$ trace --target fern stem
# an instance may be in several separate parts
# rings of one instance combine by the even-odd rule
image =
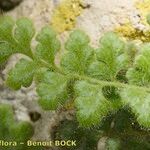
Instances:
[[[135,85],[132,85],[124,83],[111,81],[107,81],[95,79],[90,77],[76,74],[72,74],[69,76],[73,76],[79,79],[80,80],[85,80],[91,83],[98,84],[102,86],[114,86],[118,88],[131,88],[139,90],[143,90],[149,92],[150,92],[150,88],[146,87],[139,86]]]
[[[132,85],[125,83],[118,82],[114,81],[106,81],[93,78],[90,78],[92,77],[77,74],[73,73],[75,74],[67,74],[62,70],[59,68],[58,67],[56,71],[58,71],[58,72],[66,75],[70,77],[68,78],[75,78],[79,80],[85,80],[89,82],[90,83],[94,84],[98,84],[102,86],[113,86],[117,88],[130,88],[138,90],[147,91],[145,92],[150,92],[150,88],[142,86]]]
[[[93,84],[97,84],[101,86],[113,86],[117,88],[130,88],[138,90],[147,91],[145,92],[150,92],[150,88],[142,86],[132,85],[125,83],[118,82],[114,81],[106,81],[93,78],[89,77],[90,76],[81,75],[74,73],[64,73],[66,72],[61,69],[63,68],[60,68],[55,65],[51,65],[46,62],[42,60],[41,61],[41,62],[45,67],[55,70],[55,71],[64,75],[68,77],[69,78],[73,78],[79,80],[84,80],[88,81],[88,82]]]

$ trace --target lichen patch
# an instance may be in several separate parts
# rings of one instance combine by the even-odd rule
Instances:
[[[146,25],[147,25],[146,17],[150,12],[150,0],[146,0],[140,1],[138,0],[135,5],[138,10],[139,10],[141,17],[141,22]]]
[[[83,8],[82,5],[82,0],[63,0],[56,8],[54,11],[51,22],[51,24],[56,30],[57,31],[60,33],[61,33],[67,30],[70,30],[75,27],[77,15],[78,17],[81,13]]]
[[[114,30],[115,32],[124,37],[128,40],[139,40],[143,42],[150,42],[150,28],[147,22],[146,18],[147,16],[150,12],[150,0],[144,0],[142,1],[138,1],[135,3],[135,7],[136,7],[139,13],[140,19],[139,21],[139,25],[141,25],[145,28],[140,29],[140,28],[134,26],[131,20],[127,20],[129,21],[123,24],[124,25],[117,26]]]

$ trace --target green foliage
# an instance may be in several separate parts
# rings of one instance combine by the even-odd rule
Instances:
[[[16,65],[9,73],[7,79],[7,85],[12,88],[16,90],[20,89],[21,87],[22,86],[27,87],[31,85],[33,78],[36,66],[35,66],[34,62],[24,59],[21,59]]]
[[[63,56],[61,61],[61,65],[66,73],[76,73],[82,75],[87,74],[87,70],[90,64],[94,58],[94,54],[93,47],[92,49],[89,45],[89,39],[87,35],[83,32],[79,30],[76,31],[70,34],[69,40],[66,42],[65,47],[68,52]]]
[[[109,150],[119,150],[120,148],[120,140],[118,139],[113,138],[109,138],[107,141],[107,144],[106,149]]]
[[[122,138],[123,141],[121,143],[122,150],[127,150],[125,149],[134,150],[149,150],[150,148],[150,141],[147,139],[149,138],[147,135],[147,137],[143,139],[139,138],[139,140],[137,137],[129,136],[127,137]]]
[[[38,93],[41,98],[40,97],[39,103],[44,109],[49,110],[57,109],[59,105],[63,105],[67,99],[67,81],[65,77],[57,73],[50,72],[46,72],[42,78],[41,79],[41,83],[38,85],[37,90]]]
[[[97,49],[91,48],[89,37],[83,32],[79,30],[73,31],[65,44],[65,52],[63,56],[61,56],[60,64],[55,63],[56,54],[60,51],[60,43],[54,30],[50,27],[45,27],[39,32],[35,38],[37,42],[36,48],[33,51],[31,47],[31,42],[34,35],[34,29],[30,20],[24,18],[19,20],[15,23],[12,19],[8,17],[0,18],[0,62],[3,63],[13,54],[20,53],[26,55],[28,58],[21,59],[9,73],[6,82],[10,87],[16,90],[20,89],[22,87],[29,87],[34,79],[39,97],[39,104],[46,110],[56,109],[61,106],[70,103],[75,107],[78,121],[80,126],[91,127],[98,124],[102,125],[108,117],[111,121],[106,122],[106,127],[109,127],[112,122],[110,115],[111,116],[115,117],[120,110],[127,108],[131,110],[139,125],[148,129],[150,126],[150,95],[149,97],[150,89],[150,44],[146,44],[139,46],[140,52],[133,50],[137,47],[132,43],[125,42],[113,33],[106,33],[100,40],[100,45]],[[123,130],[125,131],[123,122],[127,123],[130,130],[132,122],[120,119],[117,119],[114,131],[118,132]],[[130,118],[130,113],[127,115],[120,113],[120,117]],[[116,143],[116,140],[110,140],[109,145]]]
[[[130,89],[124,89],[124,91],[122,91],[121,96],[122,94],[122,99],[124,103],[129,105],[131,108],[133,112],[134,113],[136,114],[138,122],[142,125],[146,126],[144,127],[149,127],[150,125],[150,109],[149,111],[150,105],[150,93],[140,90],[139,92],[139,90],[128,88]]]
[[[23,18],[16,21],[16,28],[14,30],[13,36],[16,42],[15,45],[16,47],[14,48],[18,51],[16,52],[20,52],[29,56],[32,56],[32,53],[30,48],[30,44],[33,37],[35,33],[32,22],[29,20],[25,18]]]
[[[136,84],[142,86],[149,86],[150,84],[150,60],[149,62],[150,54],[150,44],[148,43],[149,44],[145,44],[141,46],[141,51],[140,53],[136,58],[132,67],[133,68],[129,68],[129,70],[127,72],[127,77],[129,81],[129,83],[134,84]]]
[[[0,148],[1,150],[5,149],[12,150],[24,150],[28,149],[26,145],[21,145],[20,142],[26,143],[26,141],[30,139],[32,137],[33,133],[33,129],[31,125],[29,123],[25,122],[16,122],[13,115],[13,111],[11,107],[11,106],[5,104],[1,104],[0,107],[0,139],[6,141],[15,141],[19,144],[13,148],[12,146],[4,147],[0,146]]]
[[[54,64],[55,56],[56,52],[60,49],[60,43],[56,37],[56,33],[49,27],[44,27],[37,36],[36,39],[39,42],[36,48],[36,57],[38,57],[38,58],[43,60],[47,62],[47,63]]]
[[[96,54],[97,60],[93,62],[89,68],[88,73],[89,71],[89,75],[95,78],[101,79],[104,80],[115,80],[118,72],[126,68],[127,63],[126,62],[126,58],[124,52],[125,47],[125,43],[118,38],[118,36],[113,33],[107,33],[101,38],[100,43],[100,48],[97,49]]]
[[[75,120],[63,120],[56,128],[53,134],[53,139],[56,140],[74,140],[72,141],[76,140],[76,146],[68,147],[61,148],[65,150],[67,149],[70,150],[96,150],[97,148],[97,144],[100,137],[101,131],[98,129],[90,129],[79,127],[79,125],[77,121]]]
[[[7,44],[9,47],[6,51],[5,57],[8,58],[11,54],[16,53],[21,53],[26,55],[32,57],[32,53],[31,50],[30,45],[32,38],[34,35],[34,29],[31,21],[26,18],[22,18],[18,20],[17,19],[16,26],[15,25],[14,27],[15,23],[13,19],[7,16],[0,18],[0,43]]]
[[[105,137],[109,136],[108,137],[106,140],[106,144],[105,148],[108,150],[127,150],[125,149],[134,150],[142,150],[140,149],[148,150],[150,147],[150,136],[149,131],[143,131],[139,124],[137,123],[136,118],[133,113],[132,113],[128,107],[121,109],[115,114],[111,114],[110,116],[103,120],[103,123],[99,126],[99,130],[102,132],[102,136],[101,134],[102,137],[104,132]]]
[[[0,36],[0,40],[4,42],[10,42],[10,44],[13,40],[12,34],[12,30],[14,26],[15,22],[14,21],[11,17],[5,16],[7,17],[1,17],[0,20],[0,29],[1,33]]]
[[[106,117],[109,112],[110,111],[114,109],[114,110],[120,107],[122,105],[118,102],[120,101],[117,101],[118,104],[116,106],[116,104],[109,101],[105,98],[102,91],[102,87],[97,85],[93,85],[88,83],[84,81],[79,81],[81,82],[77,82],[75,86],[75,89],[77,97],[75,101],[75,105],[76,105],[78,111],[77,112],[77,117],[81,125],[89,126],[97,124],[102,120],[105,115]]]

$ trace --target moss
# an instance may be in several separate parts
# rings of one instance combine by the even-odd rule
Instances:
[[[145,42],[150,42],[150,31],[148,30],[141,30],[137,28],[134,27],[130,21],[128,21],[128,22],[122,25],[115,28],[115,32],[124,37],[128,40],[139,40]],[[135,5],[138,10],[139,10],[141,18],[140,23],[146,26],[148,26],[147,20],[146,17],[149,13],[150,11],[150,0],[146,0],[142,1],[137,1]]]
[[[63,0],[57,8],[55,9],[53,14],[51,23],[55,30],[59,32],[60,33],[65,31],[66,30],[70,30],[75,27],[77,15],[78,17],[81,13],[83,8],[82,7],[82,0]]]

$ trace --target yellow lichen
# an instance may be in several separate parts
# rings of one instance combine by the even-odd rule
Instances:
[[[132,38],[133,37],[134,39],[133,35],[134,35],[136,31],[135,32],[135,28],[133,28],[131,23],[127,23],[125,24],[121,25],[123,26],[119,26],[115,28],[115,32],[119,33],[120,34],[125,37],[129,37]]]
[[[141,21],[143,24],[147,25],[146,17],[150,12],[150,0],[146,0],[140,1],[138,0],[136,3],[136,7],[139,11],[141,16]]]
[[[115,32],[124,37],[128,40],[139,40],[145,42],[150,42],[150,31],[148,30],[141,30],[137,28],[134,27],[130,21],[126,22],[128,23],[124,23],[124,24],[119,26],[114,29],[115,31]],[[140,23],[146,26],[148,25],[146,20],[146,16],[150,13],[150,0],[142,0],[144,1],[140,1],[136,2],[136,8],[139,10],[141,18]]]
[[[145,42],[150,42],[150,31],[148,30],[146,31],[137,29],[136,27],[135,29],[131,23],[127,23],[129,24],[125,24],[121,26],[117,27],[116,27],[114,31],[120,35],[120,36],[124,37],[128,40],[139,40]]]
[[[54,11],[51,22],[51,24],[54,28],[55,29],[60,33],[66,31],[64,30],[69,30],[73,28],[74,28],[75,24],[76,24],[76,20],[77,16],[79,16],[81,14],[82,8],[81,0],[63,0],[60,4]]]

